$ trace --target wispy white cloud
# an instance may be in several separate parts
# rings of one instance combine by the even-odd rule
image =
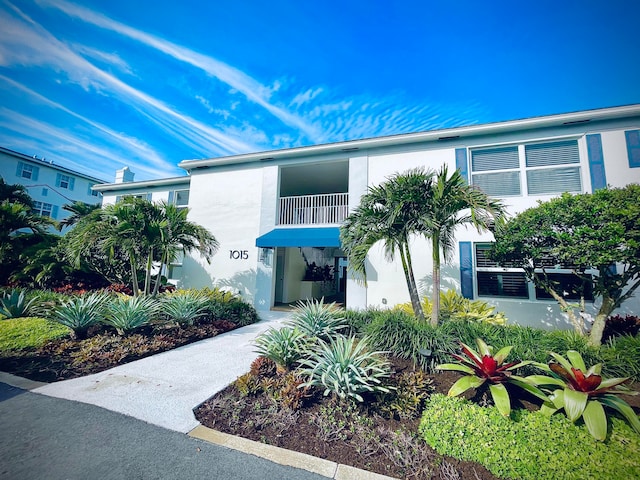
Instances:
[[[66,129],[56,127],[36,119],[0,106],[0,141],[6,145],[15,143],[16,133],[20,138],[35,140],[42,151],[51,152],[47,156],[73,169],[101,176],[106,179],[112,178],[114,171],[114,164],[123,166],[127,165],[131,166],[132,170],[147,177],[179,175],[179,170],[175,167],[161,169],[140,159],[136,160],[129,157],[118,157],[114,148],[101,146],[92,140],[82,138]]]
[[[86,90],[92,89],[103,94],[119,98],[123,103],[135,109],[172,135],[199,153],[214,154],[227,154],[254,150],[255,146],[228,135],[170,107],[165,103],[127,84],[111,74],[100,69],[75,52],[23,13],[16,6],[11,6],[22,21],[16,19],[8,20],[3,17],[0,21],[0,57],[6,65],[16,64],[26,66],[48,66],[59,72],[66,74],[69,80],[81,86]]]
[[[262,107],[284,123],[305,133],[313,141],[319,133],[314,125],[310,124],[300,117],[279,106],[269,102],[269,98],[273,92],[279,90],[281,85],[278,81],[270,87],[264,85],[245,73],[219,60],[126,25],[83,7],[61,0],[37,0],[40,4],[55,8],[69,15],[96,26],[118,33],[164,53],[177,60],[184,62],[202,70],[246,96],[247,99]]]
[[[116,53],[109,53],[81,44],[75,43],[70,47],[75,51],[86,57],[89,57],[100,62],[102,62],[114,67],[121,72],[130,75],[134,73],[130,66]]]
[[[304,104],[309,102],[315,98],[324,91],[322,88],[316,88],[314,89],[309,89],[302,93],[297,94],[291,101],[289,105],[295,107],[299,107]]]

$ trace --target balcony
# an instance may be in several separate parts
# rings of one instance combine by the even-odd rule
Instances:
[[[278,225],[307,225],[338,224],[342,223],[348,214],[348,193],[332,193],[330,194],[306,195],[281,197],[279,201]]]

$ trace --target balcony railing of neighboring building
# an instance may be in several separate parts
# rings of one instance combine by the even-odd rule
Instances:
[[[337,224],[342,223],[348,214],[348,193],[334,193],[330,194],[309,195],[281,197],[279,204],[279,213],[278,224],[283,225],[298,225]]]

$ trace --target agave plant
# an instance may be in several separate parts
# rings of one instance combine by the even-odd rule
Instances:
[[[347,328],[345,319],[335,303],[328,304],[324,304],[324,298],[319,301],[313,299],[306,302],[299,301],[293,314],[292,319],[289,323],[292,327],[298,328],[301,332],[311,339],[315,338],[327,340],[333,337],[341,330]]]
[[[506,346],[493,355],[493,348],[485,343],[482,339],[478,338],[476,342],[479,353],[465,344],[460,343],[463,355],[451,354],[461,363],[437,365],[436,369],[453,371],[457,371],[467,374],[455,382],[448,392],[448,396],[457,396],[472,388],[479,389],[488,387],[495,405],[500,413],[505,416],[509,416],[511,409],[511,403],[508,390],[504,384],[508,383],[517,386],[543,400],[548,400],[543,392],[524,378],[514,375],[513,370],[533,362],[528,361],[505,363],[506,358],[512,350],[512,346]]]
[[[77,339],[84,339],[90,327],[100,322],[102,318],[108,296],[102,293],[96,293],[89,295],[73,297],[55,309],[52,320],[65,326],[72,330],[72,336]]]
[[[110,303],[107,308],[105,314],[104,323],[113,326],[120,335],[129,333],[137,328],[144,326],[150,323],[158,313],[159,309],[157,300],[151,297],[140,296],[136,297],[119,296]]]
[[[276,363],[278,372],[283,372],[291,368],[301,357],[305,349],[305,337],[303,333],[296,328],[285,327],[278,329],[271,328],[256,338],[255,342],[257,347],[256,352],[265,357],[272,360]]]
[[[182,290],[173,294],[169,294],[162,298],[161,305],[163,310],[163,314],[171,321],[180,325],[182,324],[193,325],[195,321],[202,317],[207,315],[208,311],[209,301],[208,297],[198,291],[188,290]]]
[[[533,375],[526,378],[544,389],[550,390],[549,401],[544,404],[540,411],[550,415],[562,409],[573,423],[582,418],[590,434],[598,440],[605,440],[607,432],[607,414],[604,406],[614,410],[622,415],[636,432],[640,433],[640,421],[631,407],[622,399],[617,396],[621,394],[634,395],[638,394],[621,385],[630,378],[616,378],[604,379],[601,374],[602,364],[596,364],[587,369],[584,360],[578,351],[569,350],[566,358],[553,352],[549,352],[555,361],[550,361],[548,365],[535,363],[539,367],[551,375]]]
[[[0,315],[2,315],[6,318],[16,318],[28,316],[30,310],[39,298],[35,297],[28,301],[26,299],[24,291],[17,289],[13,289],[8,293],[4,293],[0,299]]]
[[[350,397],[358,401],[363,402],[362,392],[390,392],[389,388],[382,385],[382,380],[390,377],[390,367],[388,362],[380,356],[383,352],[369,351],[366,338],[359,341],[354,337],[348,337],[338,336],[328,343],[321,340],[316,350],[311,353],[310,358],[300,360],[300,364],[305,368],[300,370],[301,375],[309,379],[299,387],[321,386],[325,388],[324,395],[332,393],[343,399]]]

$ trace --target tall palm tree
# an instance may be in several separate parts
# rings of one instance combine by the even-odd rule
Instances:
[[[442,259],[446,263],[450,260],[455,242],[455,230],[461,226],[471,226],[479,232],[488,230],[494,221],[504,215],[504,207],[500,201],[493,199],[475,187],[468,185],[459,170],[454,171],[450,177],[446,164],[433,176],[423,192],[422,211],[415,228],[427,238],[431,240],[433,265],[433,306],[431,322],[434,326],[438,324],[440,308],[440,269]]]
[[[360,205],[348,216],[341,228],[341,242],[349,260],[349,269],[366,284],[366,256],[375,243],[383,242],[385,255],[389,260],[393,260],[397,250],[400,257],[413,309],[416,317],[423,319],[424,316],[413,271],[409,241],[411,236],[417,232],[418,221],[422,211],[423,189],[430,183],[433,173],[420,170],[414,170],[401,174],[394,175],[378,186],[370,187],[368,191],[361,199]]]
[[[1,176],[0,179],[0,202],[5,200],[11,203],[19,203],[29,207],[33,207],[33,201],[27,190],[23,185],[17,184],[7,184]]]
[[[100,208],[100,204],[90,204],[80,201],[76,201],[72,203],[63,205],[63,209],[71,213],[71,215],[65,219],[60,221],[57,228],[60,231],[66,227],[72,226],[78,223],[82,219],[94,211]]]
[[[206,228],[187,220],[188,208],[179,208],[175,205],[164,202],[160,202],[158,206],[163,215],[160,224],[158,248],[160,255],[160,267],[153,290],[155,296],[159,291],[161,274],[164,268],[177,259],[178,253],[186,254],[196,250],[209,264],[211,259],[218,249],[219,244],[215,237]]]

